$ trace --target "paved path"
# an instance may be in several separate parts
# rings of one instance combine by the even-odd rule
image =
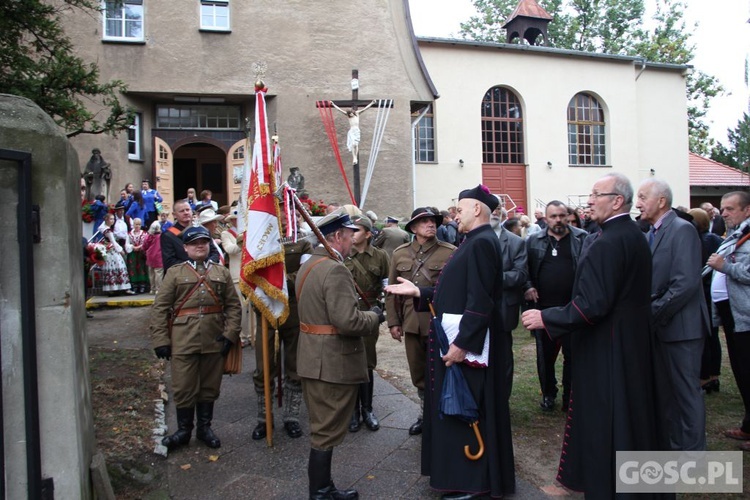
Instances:
[[[169,453],[167,472],[170,497],[178,499],[300,499],[307,498],[307,463],[309,452],[309,432],[306,410],[302,405],[301,423],[304,433],[303,438],[290,439],[284,431],[280,412],[275,412],[274,446],[270,449],[265,441],[253,441],[250,436],[256,424],[257,405],[251,376],[255,366],[253,348],[243,350],[243,372],[239,375],[224,378],[221,396],[216,404],[213,428],[222,441],[222,447],[217,450],[208,449],[203,443],[193,439],[189,446]],[[355,487],[362,499],[421,498],[440,498],[439,494],[429,488],[428,479],[419,474],[421,437],[408,435],[408,428],[418,416],[419,406],[389,383],[376,375],[374,409],[381,422],[381,430],[372,432],[363,427],[358,433],[348,434],[343,444],[334,450],[332,476],[338,487]],[[128,322],[140,316],[131,329],[134,339],[120,338],[117,344],[124,348],[143,348],[147,343],[147,322],[141,314],[147,315],[147,309],[140,309],[119,310],[107,308],[95,312],[92,325],[111,321]],[[89,304],[89,308],[108,306],[131,306],[152,301],[152,296],[94,297]],[[517,494],[512,498],[539,499],[549,498],[530,483],[517,479]],[[167,406],[167,421],[171,431],[177,427],[172,404]]]

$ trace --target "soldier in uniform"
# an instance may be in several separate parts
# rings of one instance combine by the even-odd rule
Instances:
[[[352,247],[352,236],[359,228],[352,224],[348,214],[341,209],[323,218],[318,226],[337,258],[332,258],[324,247],[318,246],[311,257],[298,270],[295,284],[300,324],[297,367],[310,420],[311,448],[308,469],[310,499],[358,499],[356,490],[337,490],[331,479],[331,464],[333,448],[342,442],[347,432],[348,418],[354,409],[359,384],[368,382],[366,353],[362,337],[371,334],[384,319],[382,310],[375,308],[371,311],[360,311],[352,276],[343,263],[344,257],[349,255]]]
[[[389,284],[396,284],[398,276],[417,283],[419,287],[432,287],[436,284],[439,274],[456,247],[450,244],[436,239],[437,229],[442,223],[442,215],[436,214],[424,207],[414,210],[411,219],[406,225],[406,230],[415,235],[414,240],[410,243],[399,246],[393,253],[390,267]],[[391,336],[400,342],[404,339],[408,364],[413,384],[417,389],[420,400],[423,401],[424,396],[427,343],[430,319],[430,312],[414,312],[412,300],[388,294],[386,298],[386,309]],[[409,434],[417,435],[422,433],[422,415],[409,429]]]
[[[411,238],[409,234],[398,226],[399,220],[389,215],[385,220],[385,225],[373,243],[373,246],[384,250],[390,258],[396,248],[405,243],[410,242]]]
[[[208,260],[211,236],[204,227],[191,227],[185,230],[182,237],[188,260],[169,269],[152,306],[150,327],[152,342],[157,357],[171,361],[172,384],[177,415],[178,429],[175,433],[162,439],[162,443],[170,449],[186,444],[191,440],[194,412],[197,416],[196,437],[214,449],[222,444],[211,428],[215,400],[219,397],[225,357],[233,344],[239,341],[241,306],[228,269]]]
[[[376,305],[387,281],[389,273],[389,256],[382,250],[374,247],[370,244],[372,237],[372,222],[367,216],[356,216],[353,220],[354,224],[361,229],[353,234],[353,247],[350,255],[345,259],[344,263],[367,300],[369,304],[360,299],[359,304],[361,310],[369,310],[371,306]],[[353,412],[349,426],[349,432],[356,432],[360,430],[361,421],[364,421],[366,427],[372,431],[377,431],[379,427],[378,419],[374,414],[372,405],[374,384],[373,371],[377,364],[376,344],[378,339],[378,325],[369,335],[363,338],[366,352],[369,382],[360,384],[358,399]]]
[[[282,242],[284,246],[285,267],[289,298],[289,317],[278,329],[281,343],[283,347],[283,366],[285,374],[283,385],[283,419],[284,429],[291,438],[303,436],[299,421],[299,413],[302,400],[301,382],[297,370],[297,348],[299,333],[299,317],[294,285],[297,272],[304,261],[308,259],[313,250],[311,242],[304,238],[294,242],[292,238],[283,238]],[[256,356],[256,368],[253,374],[253,379],[258,402],[258,422],[252,433],[252,440],[260,440],[266,437],[266,405],[264,389],[262,328],[256,328],[255,352]],[[271,392],[273,395],[277,370],[281,369],[277,365],[274,353],[274,335],[268,335],[268,347],[267,351],[270,355]],[[261,325],[261,316],[256,314],[256,325]],[[286,230],[286,222],[282,218],[282,231]]]

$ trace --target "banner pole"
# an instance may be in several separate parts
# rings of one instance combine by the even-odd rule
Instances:
[[[270,363],[268,345],[268,320],[263,316],[261,316],[262,340],[263,374],[265,406],[266,428],[266,439],[268,447],[273,447],[273,425],[272,408],[273,400],[271,396],[270,383],[271,378],[270,369]]]

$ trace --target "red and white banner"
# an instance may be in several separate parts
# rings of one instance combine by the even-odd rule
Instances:
[[[247,211],[240,277],[240,288],[243,293],[269,322],[273,326],[284,322],[289,314],[288,297],[284,265],[284,249],[280,241],[279,214],[279,201],[274,195],[277,188],[275,166],[272,158],[267,126],[265,96],[267,89],[256,86],[255,137],[246,202]]]

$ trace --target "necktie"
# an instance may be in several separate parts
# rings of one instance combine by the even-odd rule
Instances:
[[[652,247],[653,247],[653,245],[655,237],[655,229],[652,225],[650,229],[649,228],[648,238],[649,246]]]

